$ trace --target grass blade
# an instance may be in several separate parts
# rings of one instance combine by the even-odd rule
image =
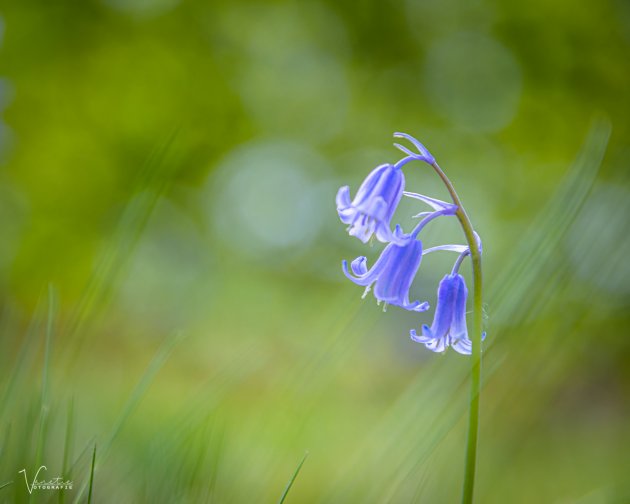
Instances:
[[[18,356],[14,360],[13,370],[12,370],[9,381],[4,391],[0,404],[0,418],[3,418],[5,413],[14,397],[14,393],[21,379],[23,379],[25,374],[25,370],[33,361],[36,352],[32,351],[35,344],[36,336],[41,328],[42,320],[41,312],[42,308],[42,301],[40,296],[35,311],[28,326],[20,348]]]
[[[128,418],[133,412],[139,403],[155,376],[168,359],[176,345],[181,341],[182,337],[181,333],[175,333],[174,335],[166,339],[149,365],[149,366],[136,386],[114,426],[110,435],[103,447],[102,452],[106,453],[109,447],[120,431]]]
[[[101,458],[103,458],[106,454],[127,420],[136,408],[157,373],[168,359],[175,346],[181,341],[182,337],[181,333],[175,333],[174,335],[166,339],[158,351],[140,380],[136,386],[113,427],[110,435],[101,448]],[[81,489],[77,494],[75,502],[79,501],[86,489],[84,484]]]
[[[98,259],[96,268],[86,287],[69,325],[67,332],[69,341],[68,346],[73,349],[68,357],[70,365],[75,363],[85,342],[83,329],[86,323],[106,305],[128,261],[132,255],[135,247],[160,198],[168,191],[178,166],[171,151],[177,135],[177,129],[170,134],[168,138],[151,153],[140,173],[132,197],[124,210],[109,246],[107,246]]]
[[[89,487],[87,503],[90,504],[92,499],[93,488],[94,474],[95,465],[96,451],[96,443],[94,446],[92,458],[90,474]]]
[[[47,423],[49,410],[48,400],[49,388],[49,377],[50,359],[55,317],[56,315],[56,295],[53,287],[50,283],[48,287],[48,313],[46,327],[45,339],[44,360],[42,368],[42,379],[40,403],[40,420],[37,447],[36,450],[35,464],[38,468],[41,464],[43,456]]]
[[[592,126],[582,147],[566,177],[550,199],[548,205],[541,211],[504,266],[491,286],[488,297],[493,308],[492,316],[497,322],[504,323],[517,324],[531,314],[531,302],[536,296],[527,295],[535,288],[544,268],[554,261],[554,254],[584,203],[594,183],[605,154],[611,133],[610,123],[603,121],[595,121]],[[487,347],[493,345],[493,340],[489,340]]]
[[[67,480],[71,480],[71,474],[68,472],[69,468],[69,461],[71,456],[74,430],[74,398],[71,398],[68,405],[67,420],[66,427],[62,465],[62,476]],[[65,491],[63,488],[59,493],[59,503],[63,504],[65,500]]]
[[[282,495],[278,501],[278,504],[283,504],[291,488],[301,469],[309,454],[307,451],[304,456],[298,465],[294,473],[288,483]]]

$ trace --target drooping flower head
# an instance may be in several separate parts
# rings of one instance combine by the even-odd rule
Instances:
[[[429,349],[435,352],[443,352],[450,346],[461,354],[471,354],[472,344],[468,337],[466,322],[466,304],[468,291],[463,277],[457,273],[451,273],[443,278],[439,285],[438,290],[437,304],[433,322],[431,326],[423,325],[421,335],[417,335],[413,328],[410,332],[412,340],[423,344]]]
[[[348,230],[350,235],[355,236],[365,243],[374,235],[379,241],[386,243],[395,241],[402,243],[400,236],[392,233],[390,227],[390,221],[402,197],[405,183],[403,172],[398,167],[388,164],[384,164],[373,170],[362,183],[354,199],[350,201],[350,191],[348,186],[340,187],[336,198],[337,210],[341,221],[349,226]]]
[[[356,258],[351,264],[351,269],[355,276],[349,274],[346,260],[342,262],[342,268],[347,277],[357,284],[367,287],[364,296],[370,291],[370,286],[375,283],[374,295],[379,302],[396,305],[411,311],[425,311],[430,307],[427,302],[422,303],[418,301],[409,302],[409,289],[418,270],[423,255],[433,250],[423,251],[422,241],[417,240],[418,234],[427,224],[441,216],[454,214],[457,207],[441,201],[412,193],[404,194],[420,199],[434,208],[433,212],[422,212],[415,217],[424,217],[408,235],[404,235],[398,224],[393,234],[393,240],[383,251],[371,270],[367,270],[367,260],[364,256]]]
[[[364,298],[374,285],[374,295],[378,302],[400,306],[405,309],[420,312],[425,311],[430,307],[427,302],[409,301],[409,290],[419,268],[423,255],[438,251],[449,251],[460,253],[451,273],[440,282],[435,316],[431,326],[423,325],[420,336],[411,330],[412,340],[423,344],[432,351],[441,352],[451,346],[460,354],[472,354],[472,343],[469,339],[466,324],[466,303],[468,294],[464,279],[458,272],[461,262],[472,253],[468,245],[444,244],[424,249],[418,235],[427,224],[439,217],[457,215],[467,236],[473,234],[478,244],[473,254],[481,254],[481,240],[472,227],[450,182],[426,147],[416,139],[404,133],[394,133],[395,138],[404,138],[413,144],[418,152],[413,152],[403,145],[393,144],[406,155],[393,165],[385,164],[374,169],[362,183],[354,199],[351,201],[349,187],[345,186],[338,191],[336,201],[339,217],[348,227],[349,234],[358,238],[365,243],[374,235],[380,241],[388,244],[375,264],[368,270],[366,258],[362,256],[352,261],[349,272],[347,261],[341,262],[344,275],[357,284],[365,287]],[[401,168],[412,161],[421,161],[431,166],[445,183],[453,199],[453,204],[421,194],[405,191],[405,179]],[[403,195],[421,201],[431,207],[431,211],[424,211],[414,216],[421,219],[409,234],[404,234],[399,225],[392,233],[390,223]]]
[[[422,242],[411,238],[403,246],[392,242],[385,248],[376,263],[368,270],[366,257],[359,257],[350,263],[353,276],[348,270],[347,260],[342,262],[342,267],[346,276],[356,284],[366,287],[364,297],[369,291],[374,283],[374,295],[378,301],[382,301],[386,303],[399,306],[406,309],[419,312],[426,311],[429,307],[429,303],[417,301],[409,302],[409,290],[421,262],[422,256]]]

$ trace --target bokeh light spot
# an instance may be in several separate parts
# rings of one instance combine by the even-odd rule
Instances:
[[[139,321],[168,329],[186,327],[202,309],[207,308],[212,288],[208,280],[211,266],[211,258],[203,244],[199,231],[190,217],[166,200],[160,200],[136,249],[121,289],[120,300],[122,309]]]
[[[322,224],[317,177],[329,170],[323,160],[309,148],[298,144],[279,142],[262,142],[244,146],[236,149],[220,164],[215,185],[206,201],[213,202],[207,207],[220,238],[238,251],[247,255],[272,254],[282,251],[294,253],[309,245],[318,233]]]
[[[490,132],[500,130],[511,122],[516,113],[521,95],[522,79],[520,66],[511,52],[497,41],[483,34],[471,32],[459,32],[435,42],[430,48],[425,62],[424,75],[427,92],[437,110],[444,114],[455,124],[466,129]]]
[[[343,59],[349,51],[343,23],[329,9],[319,4],[297,4],[289,8],[269,5],[252,8],[227,8],[212,27],[216,55],[222,60],[248,115],[262,130],[278,135],[324,140],[334,137],[343,128],[350,99],[350,90]]]

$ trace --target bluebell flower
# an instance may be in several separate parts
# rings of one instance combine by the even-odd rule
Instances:
[[[374,294],[377,300],[413,311],[421,312],[429,309],[429,302],[409,301],[409,290],[421,262],[422,256],[422,243],[414,239],[408,239],[404,245],[399,245],[391,242],[383,251],[379,258],[368,272],[367,259],[360,256],[351,263],[352,275],[348,270],[347,260],[342,262],[342,267],[346,276],[355,283],[366,287],[364,298],[371,289],[371,285],[375,283]]]
[[[402,197],[405,183],[403,172],[396,166],[385,164],[373,170],[362,183],[354,199],[350,200],[350,191],[348,186],[340,187],[336,197],[337,211],[342,222],[348,225],[349,234],[358,238],[365,243],[374,235],[383,243],[394,242],[402,244],[406,241],[405,237],[400,233],[395,234],[391,232],[390,221]]]
[[[468,291],[463,277],[456,273],[451,273],[443,278],[439,285],[437,303],[433,322],[431,326],[422,325],[422,335],[417,335],[415,329],[410,332],[412,340],[423,344],[429,349],[435,352],[443,352],[450,346],[461,354],[471,354],[472,348],[472,343],[468,338],[466,322],[466,304]]]
[[[397,132],[392,135],[396,138],[404,138],[408,140],[418,149],[419,153],[414,153],[400,144],[394,143],[394,146],[406,154],[407,154],[407,157],[399,161],[396,166],[399,167],[413,160],[420,160],[432,166],[435,162],[435,158],[422,143],[410,135],[401,132]]]

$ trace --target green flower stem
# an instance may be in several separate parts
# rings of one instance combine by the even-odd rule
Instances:
[[[462,499],[463,504],[472,504],[475,478],[479,415],[479,401],[481,381],[481,366],[482,362],[481,355],[482,333],[482,280],[481,253],[475,237],[472,225],[451,182],[436,162],[431,165],[447,187],[454,203],[458,207],[456,214],[464,232],[471,253],[473,276],[473,329],[472,333],[471,378],[470,406],[469,417],[464,481]]]

